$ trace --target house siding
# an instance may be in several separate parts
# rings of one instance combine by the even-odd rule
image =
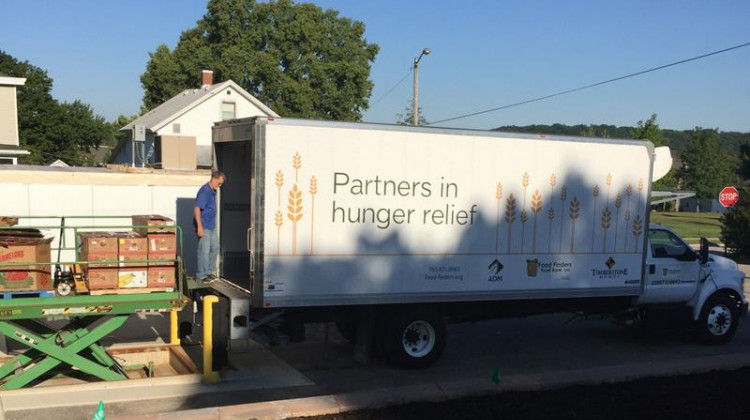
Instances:
[[[19,145],[17,115],[16,92],[16,86],[0,86],[0,144],[17,146]]]

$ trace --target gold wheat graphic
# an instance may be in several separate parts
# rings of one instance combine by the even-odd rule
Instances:
[[[297,225],[303,216],[302,211],[302,193],[295,183],[293,187],[289,192],[288,197],[287,217],[292,221],[292,255],[296,255],[297,251]]]
[[[503,187],[501,183],[498,183],[496,187],[496,198],[497,204],[496,227],[496,240],[495,253],[497,254],[499,250],[499,240],[500,218],[500,212],[501,202],[503,195]]]
[[[638,246],[639,242],[638,239],[641,234],[642,234],[643,222],[642,218],[641,217],[639,213],[635,218],[633,222],[633,234],[635,238],[634,241],[635,242],[634,247],[634,252],[637,253],[638,251]]]
[[[507,225],[507,253],[510,255],[511,251],[512,225],[515,220],[516,210],[516,200],[513,194],[511,193],[506,200],[505,220]]]
[[[534,215],[533,227],[532,242],[532,253],[536,252],[537,226],[537,220],[538,214],[542,208],[542,198],[540,193],[537,188],[532,195],[531,206],[531,210]]]
[[[623,251],[627,252],[627,247],[628,239],[629,235],[627,234],[629,231],[629,223],[631,218],[630,207],[630,201],[633,191],[632,185],[630,183],[626,189],[627,202],[626,206],[626,210],[625,214],[624,219],[626,223],[624,231],[626,232],[624,246]]]
[[[599,185],[595,185],[592,192],[594,200],[594,206],[592,216],[592,222],[591,245],[591,252],[594,253],[594,241],[595,233],[596,229],[595,228],[597,224],[596,219],[598,210],[597,208],[598,198],[600,191]]]
[[[616,196],[615,203],[616,212],[615,217],[615,227],[614,246],[613,248],[614,252],[617,252],[617,241],[618,235],[619,217],[619,213],[622,203],[622,193],[618,192]]]
[[[580,203],[575,196],[570,202],[570,209],[569,214],[571,221],[571,227],[570,250],[570,254],[574,253],[575,228],[576,221],[580,215]]]
[[[561,203],[560,212],[560,229],[559,244],[559,248],[558,252],[562,252],[563,229],[564,223],[565,202],[567,198],[567,188],[564,184],[561,189],[560,196]]]
[[[639,179],[637,186],[638,194],[638,205],[637,210],[640,215],[641,212],[641,203],[642,191],[644,188],[644,183],[643,179]]]
[[[602,213],[601,220],[601,226],[604,233],[603,237],[603,241],[602,252],[606,252],[607,236],[608,230],[611,226],[611,211],[607,205]]]
[[[281,232],[281,228],[283,224],[283,215],[281,211],[279,210],[278,209],[275,215],[275,224],[277,228],[277,252],[276,250],[277,255],[280,255],[280,246]]]
[[[281,207],[281,192],[284,182],[284,176],[281,170],[280,170],[276,173],[275,182],[276,187],[277,185],[278,193],[278,207]]]
[[[295,170],[295,182],[299,182],[298,178],[299,170],[301,167],[301,157],[298,152],[293,157],[293,165],[292,165]]]
[[[549,220],[548,241],[548,252],[552,252],[552,237],[553,223],[555,215],[554,208],[554,202],[553,200],[555,196],[556,177],[554,173],[550,175],[549,181],[551,189],[550,198],[550,206],[547,213],[547,216]]]
[[[310,183],[309,192],[311,196],[311,204],[310,233],[310,253],[313,254],[314,236],[314,223],[315,219],[314,215],[315,203],[315,196],[318,191],[318,183],[316,177],[312,176]]]

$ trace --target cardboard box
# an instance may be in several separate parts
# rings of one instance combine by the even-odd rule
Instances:
[[[127,269],[120,269],[118,275],[118,284],[119,288],[146,288],[148,285],[148,273],[145,267],[139,270],[137,267],[132,267]]]
[[[119,232],[79,232],[78,235],[80,249],[78,255],[78,261],[112,261],[107,263],[89,264],[89,267],[117,267],[118,255],[118,242]]]
[[[51,250],[50,243],[53,239],[36,239],[21,239],[17,241],[0,243],[0,264],[14,264],[0,266],[0,291],[49,290],[53,289],[51,278],[51,266],[32,264],[36,262],[50,263]]]
[[[148,288],[174,288],[176,284],[176,278],[175,267],[174,266],[152,267],[148,267]]]
[[[132,218],[133,231],[144,236],[153,233],[167,233],[176,234],[176,228],[172,227],[168,228],[164,226],[169,225],[174,226],[175,222],[171,219],[160,215],[134,215]],[[136,227],[138,226],[145,226],[143,227]]]
[[[118,240],[118,259],[120,262],[119,267],[127,267],[146,266],[148,257],[147,239],[134,232],[127,232],[127,234],[121,236]],[[123,261],[139,261],[141,262],[127,263]]]
[[[173,266],[176,258],[176,235],[172,234],[150,234],[147,236],[148,244],[148,254],[149,266],[161,266],[168,265]]]
[[[98,267],[92,268],[85,269],[86,278],[89,290],[112,290],[118,288],[119,272],[118,268],[104,267]]]

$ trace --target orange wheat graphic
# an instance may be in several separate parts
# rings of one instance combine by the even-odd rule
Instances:
[[[626,232],[624,246],[623,251],[627,251],[627,247],[628,239],[629,235],[627,233],[629,230],[629,223],[631,218],[630,207],[630,201],[633,191],[632,185],[629,184],[626,189],[627,202],[626,206],[626,210],[625,214],[624,219],[626,223],[624,231]]]
[[[561,189],[560,196],[561,203],[560,214],[560,229],[559,244],[559,248],[558,252],[562,252],[563,228],[564,222],[564,218],[565,202],[567,198],[567,188],[564,184]]]
[[[633,234],[635,238],[634,241],[635,242],[634,247],[634,252],[637,253],[638,251],[638,246],[639,242],[638,239],[641,234],[642,234],[643,222],[642,218],[641,217],[639,213],[635,218],[633,222]]]
[[[313,254],[314,223],[315,217],[314,219],[315,197],[318,191],[318,185],[316,177],[312,176],[310,183],[309,192],[311,196],[311,216],[310,221],[311,219],[310,226],[310,253]]]
[[[595,228],[597,224],[596,222],[597,212],[597,203],[600,190],[598,185],[595,185],[593,189],[594,205],[592,216],[592,224],[591,247],[591,252],[594,253],[594,246]]]
[[[282,211],[278,210],[275,215],[275,224],[277,228],[277,249],[276,253],[280,255],[280,244],[281,232],[281,228],[283,224],[283,216]]]
[[[538,189],[533,192],[531,203],[531,210],[534,215],[533,227],[532,246],[532,252],[535,253],[536,251],[537,227],[537,219],[539,211],[541,211],[542,207],[542,198],[540,193]]]
[[[500,216],[500,210],[501,202],[503,195],[503,187],[501,183],[498,183],[496,189],[497,210],[496,221],[496,241],[495,252],[497,255],[499,248],[499,238]]]
[[[287,208],[288,212],[287,216],[292,222],[293,229],[292,234],[292,255],[296,255],[297,251],[297,225],[303,216],[302,211],[302,193],[295,184],[288,194],[288,206]]]
[[[301,157],[298,152],[293,157],[293,167],[295,170],[295,182],[299,182],[298,180],[298,176],[299,170],[301,166]]]
[[[574,196],[570,203],[570,209],[569,214],[571,221],[571,226],[570,249],[570,253],[574,253],[575,228],[576,219],[580,216],[580,202]]]
[[[505,220],[507,225],[507,253],[511,254],[511,249],[512,225],[515,220],[516,210],[516,200],[513,194],[511,193],[506,200]]]
[[[551,189],[550,200],[550,206],[547,213],[547,216],[549,220],[548,241],[548,252],[552,252],[552,238],[553,222],[555,215],[553,198],[554,200],[555,194],[556,176],[553,174],[551,174],[549,181]]]
[[[615,227],[614,246],[613,248],[615,253],[617,250],[617,240],[618,234],[619,218],[619,214],[620,208],[622,204],[622,193],[618,192],[616,196],[615,203],[616,212],[615,219]]]
[[[281,170],[280,170],[276,173],[275,182],[276,187],[277,185],[278,191],[278,207],[281,207],[281,190],[283,186],[284,182],[284,176]]]
[[[611,225],[611,211],[607,205],[602,213],[601,220],[601,226],[604,232],[603,239],[603,243],[602,252],[606,252],[607,236],[608,230]]]

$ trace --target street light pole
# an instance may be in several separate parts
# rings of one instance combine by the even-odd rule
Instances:
[[[424,55],[429,55],[432,51],[428,48],[424,48],[421,53],[420,56],[414,59],[413,68],[413,94],[412,125],[418,125],[419,119],[418,94],[418,66],[421,59]]]

